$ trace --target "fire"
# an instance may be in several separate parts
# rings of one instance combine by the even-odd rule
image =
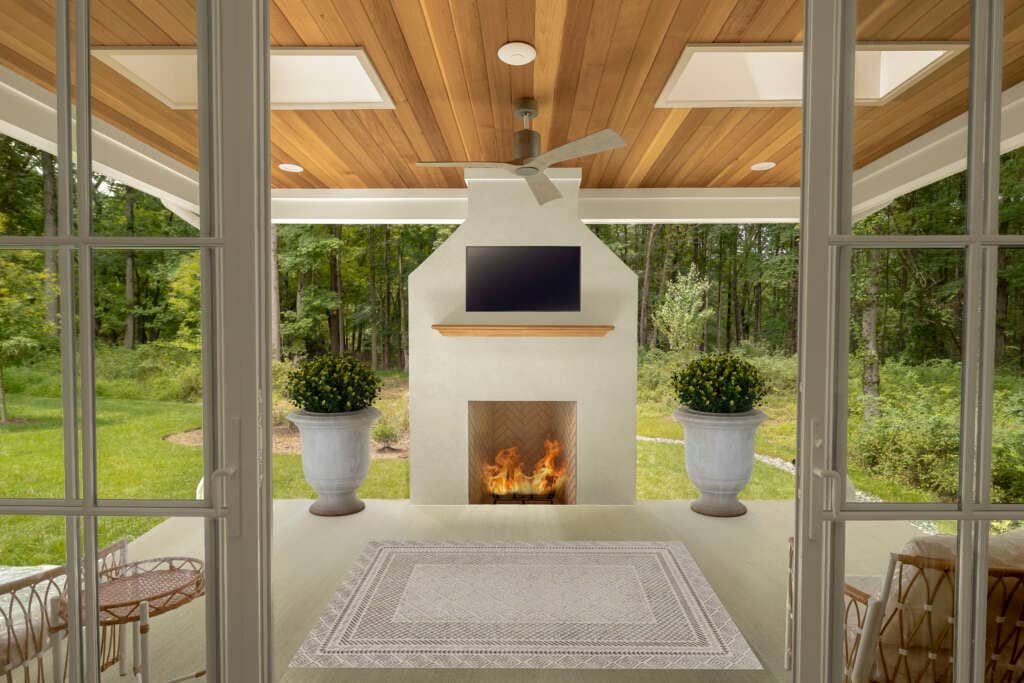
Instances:
[[[557,463],[562,453],[562,445],[557,440],[545,439],[545,455],[535,463],[532,473],[525,474],[523,458],[516,446],[500,450],[494,459],[494,464],[483,464],[483,480],[486,487],[491,493],[499,495],[520,494],[546,494],[561,488],[564,483],[567,469],[566,465]]]

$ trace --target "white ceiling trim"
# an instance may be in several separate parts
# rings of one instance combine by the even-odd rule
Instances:
[[[798,222],[799,212],[799,188],[684,188],[680,189],[586,189],[580,190],[581,216],[586,222],[727,223]],[[334,189],[300,190],[272,190],[272,215],[274,223],[460,223],[466,216],[466,189]],[[860,218],[887,205],[895,198],[965,169],[966,165],[967,115],[963,114],[879,159],[854,173],[854,219]],[[101,120],[94,121],[93,158],[97,171],[159,198],[176,214],[196,225],[199,192],[197,172]],[[52,153],[56,150],[57,125],[54,94],[0,66],[0,132]],[[1024,82],[1003,92],[1002,152],[1024,146]]]

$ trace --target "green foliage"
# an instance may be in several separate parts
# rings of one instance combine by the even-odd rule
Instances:
[[[710,288],[710,282],[698,272],[696,264],[692,264],[688,272],[679,274],[669,283],[663,299],[656,312],[655,323],[658,329],[666,338],[671,349],[675,351],[690,352],[698,350],[702,341],[704,325],[715,313],[710,307],[705,307],[705,298]]]
[[[681,403],[696,411],[712,413],[742,413],[754,409],[768,393],[769,388],[763,375],[755,366],[733,354],[709,354],[693,360],[672,376],[676,394]]]
[[[202,370],[200,353],[172,344],[150,343],[133,350],[102,344],[96,347],[95,361],[96,393],[98,397],[145,400],[195,402],[202,399]],[[57,398],[61,397],[60,368],[60,356],[55,350],[35,355],[7,372],[9,392]]]
[[[47,305],[57,297],[56,277],[42,268],[42,253],[27,251],[0,251],[0,369],[37,351],[56,333],[55,325],[47,319]]]
[[[323,355],[304,360],[288,376],[286,387],[287,395],[293,403],[303,410],[315,413],[336,413],[356,411],[369,407],[380,394],[381,381],[368,365],[350,356],[342,357]]]
[[[389,420],[381,418],[374,426],[372,432],[372,436],[373,440],[381,444],[384,448],[389,449],[397,442],[400,436],[399,431]]]

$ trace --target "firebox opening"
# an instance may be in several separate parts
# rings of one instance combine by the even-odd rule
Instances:
[[[470,504],[575,504],[576,473],[576,403],[565,401],[470,401],[468,405],[469,439],[468,449],[469,469],[468,491]]]

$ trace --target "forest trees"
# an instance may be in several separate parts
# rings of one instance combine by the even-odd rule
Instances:
[[[54,274],[43,267],[42,256],[36,251],[0,251],[0,315],[0,423],[9,422],[4,375],[6,368],[27,357],[51,341],[54,346],[55,325],[47,318],[48,307],[57,298],[57,283]]]
[[[276,272],[281,358],[326,353],[356,355],[366,359],[376,369],[406,369],[408,356],[407,314],[408,302],[407,276],[454,231],[455,225],[275,225],[277,260]]]

